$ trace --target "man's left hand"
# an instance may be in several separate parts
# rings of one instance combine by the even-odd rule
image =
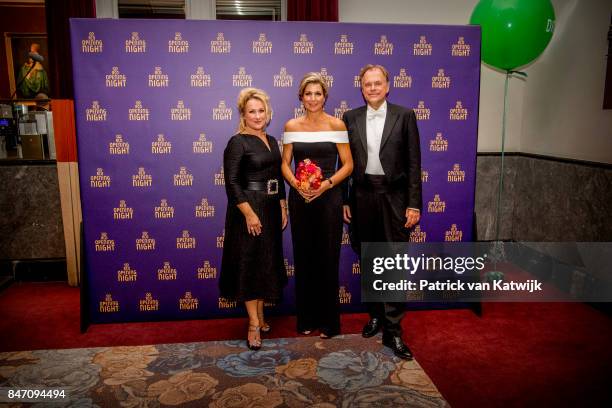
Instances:
[[[420,211],[411,208],[407,208],[406,211],[405,215],[407,220],[405,226],[406,228],[410,228],[417,224],[419,222],[420,218]]]

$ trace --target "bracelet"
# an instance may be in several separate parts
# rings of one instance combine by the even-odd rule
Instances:
[[[331,178],[328,178],[325,180],[329,182],[331,187],[333,187],[334,184]]]

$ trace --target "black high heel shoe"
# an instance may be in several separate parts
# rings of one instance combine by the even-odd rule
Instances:
[[[255,340],[252,344],[249,340],[247,334],[246,344],[247,342],[247,347],[251,350],[256,351],[260,349],[262,344],[261,339],[257,340]],[[259,326],[251,325],[249,323],[248,329],[248,333],[253,332],[260,333],[261,328]]]
[[[265,323],[261,325],[260,328],[261,333],[267,334],[271,332],[271,326],[267,323]],[[259,322],[264,322],[264,316],[263,314],[259,315],[258,313],[258,318]]]

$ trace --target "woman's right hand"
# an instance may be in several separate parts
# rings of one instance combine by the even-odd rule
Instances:
[[[248,233],[254,236],[257,236],[261,234],[262,226],[262,225],[258,216],[254,213],[247,215],[245,215],[245,219]]]
[[[313,198],[315,194],[314,194],[312,190],[302,188],[297,180],[292,183],[292,187],[303,197],[306,202],[310,202]]]

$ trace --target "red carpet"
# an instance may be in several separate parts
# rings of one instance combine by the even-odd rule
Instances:
[[[404,320],[405,339],[412,349],[418,361],[450,404],[455,407],[539,406],[612,406],[610,381],[612,374],[612,319],[583,304],[539,303],[525,304],[499,303],[483,305],[483,317],[479,318],[468,310],[428,311],[410,312]],[[62,283],[17,283],[0,293],[0,351],[126,345],[136,345],[243,338],[245,332],[245,319],[92,325],[86,334],[79,333],[79,291]],[[275,338],[294,336],[295,317],[277,317],[270,320]],[[366,319],[366,315],[354,314],[342,316],[342,333],[358,333]]]

